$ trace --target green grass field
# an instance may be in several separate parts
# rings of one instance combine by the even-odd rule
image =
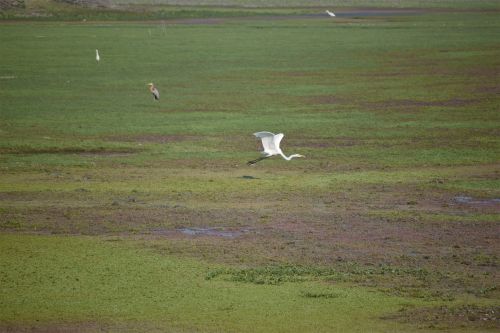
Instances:
[[[163,1],[152,12],[75,8],[45,3],[45,9],[61,16],[20,18],[18,10],[3,13],[0,29],[0,332],[435,332],[487,332],[499,329],[500,116],[499,109],[500,28],[499,9],[494,2],[464,2],[427,9],[422,2],[418,12],[383,12],[353,8],[340,9],[335,20],[321,15],[304,0],[292,8],[275,3],[273,8],[245,8],[236,3],[204,3],[204,9],[180,8]],[[252,133],[259,131],[284,132],[284,154],[301,153],[307,158],[288,161],[275,157],[247,167],[246,161],[259,157],[260,145]],[[145,84],[153,81],[162,94],[159,102],[154,101]],[[95,62],[95,48],[102,54],[100,64]],[[378,4],[392,7],[391,1]]]

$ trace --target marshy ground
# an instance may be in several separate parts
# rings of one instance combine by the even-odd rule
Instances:
[[[0,99],[2,103],[0,129],[0,330],[11,332],[182,331],[362,332],[367,331],[493,331],[499,329],[500,147],[498,9],[414,9],[406,11],[347,9],[335,20],[320,16],[312,9],[274,10],[256,17],[234,17],[226,7],[224,17],[148,22],[37,21],[0,23]],[[307,155],[306,159],[286,161],[276,157],[248,167],[245,162],[259,156],[259,144],[251,133],[263,130],[285,133],[283,151]],[[154,81],[163,96],[158,104],[151,99],[146,84]],[[102,62],[95,64],[94,49],[100,50]]]

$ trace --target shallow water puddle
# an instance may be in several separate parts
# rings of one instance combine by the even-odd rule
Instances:
[[[480,205],[500,205],[500,198],[484,199],[479,199],[468,196],[457,196],[452,199],[457,203],[461,204]]]
[[[186,235],[194,236],[199,235],[213,236],[229,238],[233,238],[241,236],[246,233],[250,231],[250,230],[246,228],[235,230],[227,230],[220,228],[182,228],[180,229],[176,229],[180,232]]]

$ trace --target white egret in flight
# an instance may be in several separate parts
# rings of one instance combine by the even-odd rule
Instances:
[[[160,99],[160,95],[158,90],[157,89],[152,82],[148,84],[149,88],[150,92],[151,92],[155,100],[159,100]]]
[[[247,162],[248,165],[252,165],[262,160],[270,157],[276,155],[281,155],[284,159],[288,161],[296,157],[306,157],[299,154],[294,154],[286,157],[280,148],[280,143],[284,136],[284,133],[275,134],[268,132],[263,132],[257,132],[253,134],[257,137],[261,139],[264,150],[261,152],[264,156],[254,160]]]
[[[96,50],[96,60],[98,64],[100,60],[100,58],[99,53],[97,49]]]
[[[332,12],[328,10],[324,11],[331,17],[335,17],[336,15]]]

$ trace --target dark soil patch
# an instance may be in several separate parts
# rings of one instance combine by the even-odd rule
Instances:
[[[415,9],[365,9],[361,10],[351,10],[353,11],[345,10],[337,11],[336,15],[340,17],[351,16],[383,16],[406,15],[412,15],[426,12],[425,10]]]
[[[75,325],[67,324],[53,324],[55,325],[37,326],[39,325],[21,326],[0,326],[0,332],[3,333],[80,333],[89,332],[87,333],[107,331],[102,325],[94,324],[73,324]]]
[[[56,323],[48,324],[18,325],[0,325],[0,333],[87,333],[110,332],[139,332],[143,331],[154,332],[158,332],[158,329],[148,323],[142,323],[141,325],[129,323],[115,323],[111,324],[94,322],[78,322],[74,323]]]
[[[97,156],[130,155],[138,152],[142,150],[128,148],[124,149],[93,148],[62,147],[39,148],[31,147],[10,147],[6,148],[1,148],[0,153],[9,154],[24,154],[28,155],[41,154],[75,154]]]
[[[225,22],[225,20],[218,18],[194,18],[190,19],[180,19],[164,21],[168,24],[177,24],[196,25],[212,25],[221,24]]]
[[[139,22],[149,24],[180,25],[210,25],[221,24],[231,20],[245,20],[249,21],[254,20],[272,21],[283,20],[308,19],[330,19],[328,15],[321,10],[318,14],[287,15],[271,15],[267,14],[263,15],[247,16],[229,16],[225,18],[184,18],[176,19],[156,20],[131,21],[134,22]],[[345,20],[347,19],[353,19],[375,17],[384,17],[410,15],[414,15],[425,12],[427,10],[413,9],[369,9],[357,10],[348,10],[336,12],[337,17],[332,19],[340,23],[344,23],[351,20]],[[130,11],[144,11],[140,6],[129,6],[126,8]],[[99,22],[100,23],[104,23],[107,21]]]
[[[438,329],[459,328],[482,329],[500,329],[500,306],[483,307],[475,305],[464,305],[457,307],[448,307],[444,306],[438,307],[429,307],[413,309],[403,309],[398,313],[386,316],[381,319],[395,320],[399,322],[414,324],[422,328],[434,328]]]
[[[81,156],[86,157],[94,158],[101,157],[128,157],[133,155],[137,152],[113,152],[107,151],[105,152],[90,152],[80,153]]]
[[[6,231],[51,233],[60,234],[111,235],[142,234],[168,236],[176,233],[176,229],[185,229],[187,234],[190,229],[197,235],[227,236],[231,234],[242,235],[246,232],[241,228],[232,229],[228,228],[227,235],[220,225],[227,225],[230,211],[220,210],[195,210],[177,204],[149,205],[140,198],[130,196],[113,200],[109,205],[84,207],[56,208],[58,207],[8,208],[0,209],[0,230]],[[252,221],[251,212],[241,211],[236,214],[231,212],[235,222]]]
[[[487,94],[496,95],[500,95],[500,85],[495,85],[491,86],[485,85],[486,86],[479,87],[474,90],[474,93]]]

